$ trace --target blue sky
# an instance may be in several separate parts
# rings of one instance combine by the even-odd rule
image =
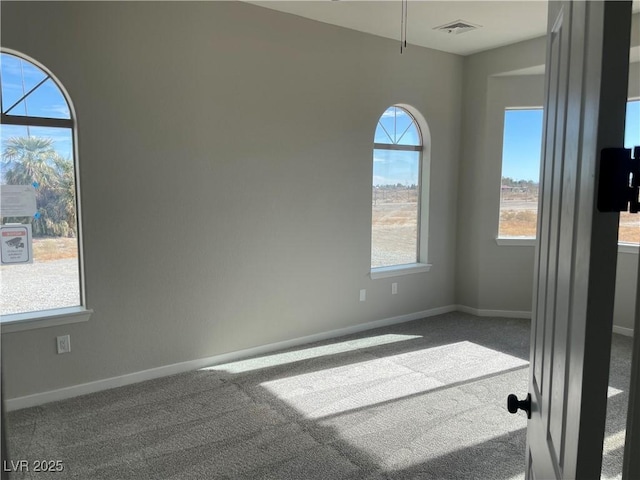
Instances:
[[[48,75],[39,68],[12,55],[3,53],[1,57],[0,67],[2,76],[2,106],[4,112],[14,115],[27,115],[54,118],[70,118],[70,113],[67,103],[59,89],[52,79],[47,79]],[[45,79],[43,83],[27,97],[26,101],[21,101],[14,106],[26,93]]]
[[[628,102],[627,106],[625,130],[625,140],[624,144],[625,148],[632,148],[635,146],[640,146],[640,100],[637,100]]]
[[[64,97],[51,78],[47,79],[47,74],[40,69],[11,55],[4,53],[0,56],[0,72],[2,76],[2,108],[5,113],[10,108],[9,114],[20,116],[29,115],[53,118],[71,118],[68,105]],[[52,138],[57,152],[65,158],[72,159],[72,142],[71,129],[64,128],[29,127],[13,125],[1,125],[1,136],[2,142],[11,137],[32,135]],[[25,99],[13,107],[22,97],[40,82],[46,79],[47,80]]]
[[[392,185],[401,184],[407,186],[419,185],[419,151],[406,151],[379,149],[374,149],[373,156],[373,185]],[[389,107],[380,117],[374,136],[374,143],[418,146],[422,144],[420,132],[413,118],[402,109],[397,107]]]
[[[394,144],[403,145],[412,145],[416,146],[421,144],[421,136],[418,128],[413,118],[403,109],[396,107],[389,107],[382,115],[378,123],[374,136],[374,143]]]
[[[535,182],[539,182],[539,175],[541,148],[543,115],[543,109],[528,109],[506,110],[504,120],[502,177],[509,177],[515,180],[531,180]]]
[[[402,151],[375,149],[373,161],[373,185],[376,186],[401,184],[406,186],[419,185],[419,156],[420,152],[414,151]]]
[[[539,181],[539,174],[542,136],[543,109],[515,109],[505,111],[503,146],[503,158],[502,177],[509,177],[515,180],[528,180]],[[627,103],[624,147],[629,148],[640,144],[640,100],[634,100]]]

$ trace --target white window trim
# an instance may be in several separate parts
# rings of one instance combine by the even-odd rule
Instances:
[[[502,246],[523,246],[527,247],[536,245],[537,237],[501,237],[497,236],[496,241],[497,245]],[[504,142],[504,132],[505,124],[504,119],[506,111],[523,110],[543,110],[544,107],[539,105],[521,106],[516,106],[504,105],[500,111],[502,115],[502,129],[500,138]],[[500,230],[500,215],[502,203],[502,197],[501,194],[498,204],[498,233]],[[500,166],[501,178],[504,165],[504,153],[501,145],[501,162]],[[540,180],[538,183],[540,189]]]
[[[528,247],[531,246],[535,246],[537,241],[535,238],[495,238],[497,245],[502,246],[515,246],[520,247],[524,246]],[[618,242],[618,253],[640,254],[640,244],[625,242]]]
[[[78,245],[78,263],[80,287],[80,305],[74,306],[12,314],[0,315],[0,330],[2,334],[34,329],[51,327],[59,325],[78,323],[88,321],[94,310],[86,308],[84,256],[82,216],[79,155],[78,148],[78,132],[77,117],[74,104],[68,92],[60,80],[44,65],[24,53],[9,48],[1,47],[0,53],[6,53],[24,59],[39,68],[49,76],[60,91],[68,105],[72,122],[72,141],[76,198],[77,239]]]
[[[525,238],[515,238],[499,237],[495,239],[498,246],[525,246],[527,247],[536,245],[537,239],[529,237]]]
[[[496,240],[497,245],[502,246],[535,246],[537,241],[537,237],[520,238],[508,237],[497,237]],[[618,253],[640,254],[640,245],[635,243],[625,242],[618,242]],[[513,107],[505,105],[502,111],[503,115],[506,110],[523,110],[542,109],[545,107],[537,106]],[[627,103],[636,101],[640,101],[640,97],[634,96],[629,96],[627,99]],[[498,204],[498,216],[500,215],[501,199]],[[502,126],[503,137],[504,135],[504,123]],[[498,219],[498,231],[500,223]]]
[[[81,306],[46,310],[42,311],[11,314],[0,316],[0,328],[2,334],[35,329],[44,328],[68,324],[86,322],[94,311]]]
[[[370,273],[370,277],[373,279],[377,279],[401,276],[412,274],[429,272],[432,266],[431,264],[419,263],[411,263],[413,264],[397,265],[373,268]]]
[[[419,168],[419,182],[417,240],[416,262],[409,264],[398,264],[379,267],[371,267],[370,276],[373,279],[393,277],[416,273],[429,272],[431,265],[419,261],[427,258],[427,246],[429,215],[429,195],[431,168],[431,134],[428,123],[420,111],[408,104],[398,103],[391,106],[405,110],[413,119],[420,134],[421,146],[409,146],[406,150],[420,151]],[[374,143],[374,151],[379,144]]]
[[[621,253],[639,254],[640,250],[640,245],[635,243],[622,242],[618,242],[618,252]]]

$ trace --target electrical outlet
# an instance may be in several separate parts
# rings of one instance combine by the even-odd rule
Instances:
[[[392,292],[390,292],[394,295],[398,293],[398,284],[395,282],[391,284],[391,288]]]
[[[360,302],[364,302],[366,299],[366,289],[361,289],[360,292]]]
[[[64,353],[68,353],[71,351],[70,340],[70,335],[64,335],[62,336],[58,336],[56,340],[57,340],[57,353],[60,354]]]

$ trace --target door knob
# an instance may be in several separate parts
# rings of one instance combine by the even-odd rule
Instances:
[[[518,400],[517,396],[513,394],[508,395],[507,404],[508,411],[513,414],[514,414],[520,409],[524,410],[527,414],[527,418],[530,419],[531,417],[531,396],[532,395],[528,394],[525,400]]]

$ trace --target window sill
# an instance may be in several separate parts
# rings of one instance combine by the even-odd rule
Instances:
[[[618,247],[618,251],[619,253],[623,253],[638,254],[640,249],[640,245],[639,244],[631,243],[619,242]]]
[[[428,272],[431,268],[432,264],[415,263],[413,264],[401,265],[385,267],[381,267],[372,269],[370,275],[372,279],[377,279],[400,276],[411,274]]]
[[[84,322],[88,321],[93,311],[82,306],[56,309],[36,312],[13,314],[0,316],[0,326],[2,334],[10,333],[27,330],[51,327],[61,325]]]
[[[500,246],[536,246],[536,239],[528,238],[496,238],[496,243]],[[640,254],[640,244],[623,242],[618,242],[618,253]]]
[[[534,238],[496,238],[497,245],[502,246],[535,246],[537,240]]]

